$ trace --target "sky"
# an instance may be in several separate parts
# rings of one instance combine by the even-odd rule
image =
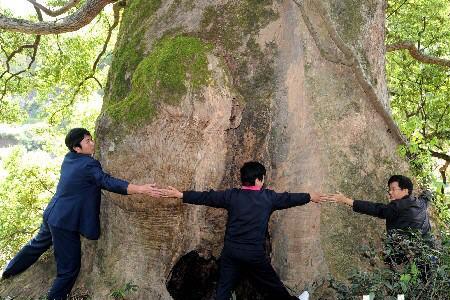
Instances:
[[[0,7],[4,9],[6,8],[12,10],[15,16],[23,16],[33,14],[34,12],[33,6],[27,1],[25,0],[0,0]],[[46,1],[42,1],[42,0],[38,2],[45,5]]]

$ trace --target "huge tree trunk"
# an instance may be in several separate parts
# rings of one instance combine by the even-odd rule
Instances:
[[[373,101],[375,94],[382,107],[389,107],[385,78],[384,9],[382,1],[332,0],[322,2],[306,0],[302,11],[293,0],[268,1],[154,0],[132,0],[125,10],[104,99],[104,107],[97,126],[98,156],[104,168],[114,176],[128,179],[136,183],[153,182],[185,189],[220,189],[239,186],[238,173],[242,162],[258,159],[268,167],[268,182],[276,191],[340,191],[357,198],[384,199],[388,174],[405,171],[405,163],[395,154],[399,141]],[[135,196],[129,197],[105,193],[102,204],[102,235],[99,241],[83,241],[83,267],[76,286],[89,290],[92,299],[105,299],[110,292],[128,282],[134,282],[139,288],[129,299],[212,299],[226,220],[226,211],[219,209],[180,205],[174,200],[158,200]],[[331,204],[320,205],[309,204],[272,214],[267,245],[275,268],[286,285],[296,293],[308,288],[328,299],[333,297],[325,287],[327,275],[344,280],[355,267],[367,267],[358,254],[359,245],[379,244],[383,222],[354,214],[347,208]],[[0,287],[1,295],[11,294],[36,296],[44,294],[54,273],[41,271],[53,262],[49,259],[40,262],[29,271]],[[326,24],[333,26],[346,45],[353,49],[366,80],[375,93],[371,96],[347,58],[338,48]],[[240,288],[237,299],[259,299],[258,291],[250,285],[248,289]],[[45,273],[45,280],[34,277]]]

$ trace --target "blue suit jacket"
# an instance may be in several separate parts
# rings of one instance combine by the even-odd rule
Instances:
[[[65,157],[62,164],[60,178],[56,192],[44,212],[44,219],[49,225],[71,231],[76,231],[80,233],[88,239],[98,239],[100,235],[100,220],[99,220],[101,196],[101,189],[121,194],[127,194],[128,182],[112,177],[108,174],[103,172],[101,165],[97,160],[88,155],[69,152]]]

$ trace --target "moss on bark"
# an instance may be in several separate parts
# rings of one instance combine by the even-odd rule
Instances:
[[[123,13],[119,35],[114,52],[113,60],[110,71],[106,90],[107,94],[104,100],[106,103],[118,101],[126,97],[131,87],[131,75],[134,71],[144,56],[144,51],[142,43],[147,26],[152,22],[154,13],[161,7],[161,0],[135,0],[130,2],[129,6],[125,8]]]
[[[210,72],[208,69],[207,52],[211,50],[211,46],[195,37],[177,35],[173,37],[165,37],[155,43],[151,53],[142,60],[137,67],[133,75],[131,83],[132,88],[128,95],[121,101],[112,104],[104,110],[114,120],[122,124],[138,125],[151,120],[156,114],[156,104],[162,102],[173,105],[179,104],[188,89],[189,84],[193,91],[197,91],[209,82],[210,78]]]

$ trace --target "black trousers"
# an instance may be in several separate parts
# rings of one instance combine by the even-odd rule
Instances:
[[[81,264],[81,247],[80,236],[78,232],[69,231],[50,226],[44,221],[41,225],[39,232],[29,243],[22,248],[19,252],[9,263],[4,271],[3,276],[8,277],[21,273],[31,266],[53,243],[54,247],[54,252],[57,268],[57,276],[48,292],[47,299],[52,300],[66,300],[75,282],[79,272]]]
[[[221,255],[220,262],[219,280],[216,295],[216,300],[229,300],[231,296],[232,291],[240,278],[240,274],[245,274],[259,287],[264,290],[270,295],[270,299],[277,300],[289,300],[298,299],[297,297],[291,296],[271,265],[270,261],[264,250],[247,250],[231,247],[225,245]]]
[[[80,234],[77,232],[69,231],[50,226],[50,230],[52,235],[54,247],[54,252],[57,268],[57,275],[49,291],[47,296],[49,300],[63,300],[67,299],[74,285],[80,270],[81,264],[81,247]]]

